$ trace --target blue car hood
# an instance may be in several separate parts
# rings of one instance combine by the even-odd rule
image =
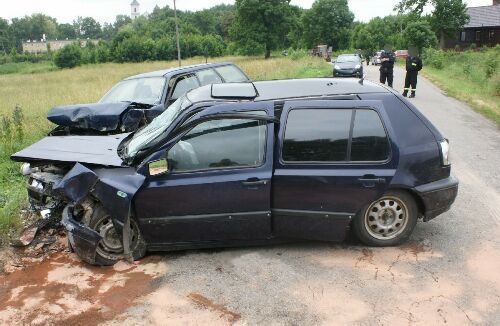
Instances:
[[[131,103],[129,102],[120,102],[116,103],[103,103],[81,104],[55,107],[47,114],[47,119],[55,124],[65,127],[69,127],[81,129],[89,129],[103,132],[116,130],[120,127],[122,114],[127,111]]]
[[[45,161],[74,163],[78,162],[98,165],[119,167],[125,165],[119,156],[117,150],[120,143],[128,134],[120,134],[111,136],[49,136],[12,155],[11,159],[15,161],[26,162]]]

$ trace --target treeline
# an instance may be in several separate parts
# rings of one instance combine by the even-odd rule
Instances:
[[[182,57],[198,56],[212,57],[227,54],[252,55],[264,54],[268,58],[272,50],[289,48],[298,49],[310,48],[319,44],[328,44],[334,51],[344,49],[359,49],[371,54],[388,44],[396,48],[407,48],[410,44],[420,48],[432,47],[467,21],[463,0],[402,0],[398,7],[398,15],[376,18],[367,23],[354,22],[354,15],[349,9],[347,0],[316,0],[310,9],[304,9],[290,4],[290,0],[236,0],[235,5],[220,5],[196,12],[178,11]],[[59,24],[54,18],[41,14],[6,20],[0,18],[0,55],[14,57],[22,52],[22,40],[40,40],[44,34],[48,40],[59,39],[99,39],[97,44],[89,44],[83,48],[78,45],[73,45],[53,55],[57,63],[72,55],[78,59],[72,62],[87,63],[114,61],[121,62],[152,60],[168,60],[176,58],[175,18],[173,9],[168,6],[161,8],[157,6],[151,13],[134,19],[123,15],[117,16],[114,23],[101,25],[91,17],[79,17],[71,24]],[[426,17],[422,15],[422,6],[430,2],[434,5],[434,11]]]

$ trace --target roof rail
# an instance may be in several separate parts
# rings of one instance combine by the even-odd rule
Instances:
[[[211,96],[214,98],[226,98],[249,99],[254,99],[259,95],[257,90],[255,86],[252,82],[247,82],[243,83],[230,83],[216,84],[212,84],[211,91]]]

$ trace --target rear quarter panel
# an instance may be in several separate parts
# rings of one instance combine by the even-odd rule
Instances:
[[[432,124],[416,107],[412,106],[406,101],[391,93],[382,93],[378,94],[361,94],[360,98],[368,100],[380,100],[383,102],[386,116],[394,132],[394,141],[399,149],[399,162],[396,173],[391,183],[391,187],[396,188],[411,188],[448,177],[450,173],[449,167],[442,167],[439,150],[439,146],[437,141],[443,139],[442,135]]]

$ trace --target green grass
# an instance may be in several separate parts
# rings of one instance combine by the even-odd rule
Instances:
[[[177,66],[176,60],[168,62],[150,62],[123,64],[109,63],[83,66],[74,69],[50,71],[45,63],[39,66],[19,70],[17,73],[0,75],[0,240],[10,230],[18,228],[21,224],[19,210],[26,206],[25,179],[19,174],[19,164],[10,161],[9,156],[13,153],[44,137],[53,126],[46,119],[47,112],[53,107],[57,105],[95,102],[114,84],[125,77],[144,72]],[[237,64],[254,80],[317,77],[331,76],[331,66],[321,59],[303,56],[295,58],[278,57],[267,60],[253,57],[228,57],[218,58],[211,61],[231,61]],[[17,132],[12,122],[12,114],[16,106],[21,107],[24,117],[21,128]],[[183,61],[183,65],[205,62],[204,58],[194,58]]]
[[[0,64],[0,75],[9,74],[17,74],[15,73],[24,74],[31,74],[45,72],[54,71],[58,68],[50,61],[43,61],[45,62],[36,63],[26,62],[10,63]]]
[[[436,55],[430,57],[428,62],[424,61],[424,68],[421,73],[447,93],[447,95],[454,97],[467,103],[477,111],[493,121],[500,127],[500,45],[495,48],[479,51],[470,51],[460,52],[450,51],[443,53],[438,51]],[[436,56],[441,56],[444,63],[440,69],[433,65]]]

